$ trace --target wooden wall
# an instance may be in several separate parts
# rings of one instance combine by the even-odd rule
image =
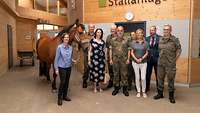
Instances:
[[[27,19],[19,18],[18,20],[17,18],[16,26],[17,24],[16,28],[17,34],[16,33],[17,39],[17,50],[30,51],[32,51],[35,47],[36,33],[37,25],[36,21]]]
[[[190,61],[191,65],[190,70],[191,68],[190,73],[190,84],[193,85],[197,84],[200,85],[200,67],[199,69],[200,63],[200,57],[198,55],[200,51],[200,8],[200,4],[199,0],[193,0],[193,18],[192,23],[193,21],[192,26],[192,34],[191,45],[192,43],[191,52],[191,63]]]
[[[115,6],[109,7],[108,4],[108,0],[107,1],[107,6],[102,8],[99,8],[98,4],[98,0],[84,0],[84,22],[87,23],[92,23],[90,22],[97,23],[117,22],[127,21],[124,18],[124,16],[125,12],[130,11],[131,11],[135,14],[135,18],[134,21],[142,21],[153,20],[180,19],[189,19],[190,15],[190,0],[160,0],[162,1],[160,5],[156,5],[153,3],[148,3],[131,5],[123,6],[119,6],[113,7]],[[111,0],[113,1],[115,0]],[[116,0],[118,1],[120,0]]]
[[[194,19],[200,19],[200,6],[199,8],[200,4],[199,0],[193,0],[194,8],[193,6],[194,14],[193,12],[194,16]]]
[[[9,7],[10,8],[14,11],[15,9],[16,11],[16,0],[1,0],[1,2],[5,2]]]
[[[70,15],[69,18],[69,22],[70,24],[74,23],[76,19],[79,19],[81,23],[82,21],[83,23],[83,0],[75,0],[76,4],[75,2],[75,9],[72,9],[71,2],[71,0],[68,0],[68,14]]]
[[[135,4],[131,5],[117,6],[109,6],[110,3],[107,1],[106,7],[99,8],[98,3],[99,0],[84,0],[84,12],[83,19],[84,23],[105,23],[122,22],[126,22],[128,21],[124,18],[124,14],[128,11],[132,11],[133,12],[135,17],[133,21],[147,21],[147,23],[157,23],[155,24],[161,23],[164,25],[165,22],[175,22],[179,20],[184,20],[189,21],[190,19],[190,0],[161,0],[161,4],[157,5],[154,3]],[[177,71],[176,82],[181,83],[188,84],[189,75],[188,71],[188,55],[184,55],[184,57],[182,57],[178,60],[177,65]],[[187,23],[182,23],[184,27],[189,26],[189,22]],[[189,39],[189,34],[188,36],[182,37],[180,38],[187,38],[188,41]],[[187,47],[182,49],[188,49],[188,45]],[[177,25],[173,27],[177,28]],[[188,31],[186,32],[189,32],[189,28],[187,29]],[[110,0],[113,1],[115,0]],[[143,0],[138,0],[141,1]],[[162,22],[157,22],[160,21]],[[190,42],[185,42],[188,43]]]
[[[0,76],[8,70],[8,48],[7,31],[7,25],[11,25],[12,26],[13,42],[13,61],[15,66],[17,60],[16,53],[16,21],[13,15],[12,15],[6,11],[4,6],[0,5],[0,19],[1,17],[0,22],[0,42],[1,40],[0,49]]]
[[[0,0],[0,35],[1,33],[0,40],[1,41],[0,48],[0,74],[1,75],[7,71],[8,71],[8,51],[7,32],[7,25],[11,25],[12,26],[13,42],[13,64],[14,66],[18,64],[17,54],[17,50],[32,50],[32,43],[36,36],[36,20],[39,18],[46,20],[51,24],[62,25],[67,25],[68,23],[68,18],[65,16],[57,16],[56,14],[52,14],[44,12],[31,9],[32,8],[18,7],[16,4],[17,0]],[[25,39],[27,38],[32,38],[30,39]]]
[[[18,0],[18,6],[19,6],[27,8],[33,8],[34,5],[33,4],[34,1],[32,0]]]

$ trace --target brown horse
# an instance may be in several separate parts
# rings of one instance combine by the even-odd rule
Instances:
[[[75,20],[77,21],[73,24],[69,26],[64,28],[61,32],[59,32],[57,36],[53,38],[47,37],[49,36],[44,36],[40,38],[37,42],[36,47],[37,51],[37,55],[40,62],[39,69],[39,76],[43,76],[44,75],[46,76],[48,81],[50,81],[50,78],[49,71],[51,67],[51,63],[52,65],[54,62],[55,55],[56,53],[56,49],[58,45],[62,43],[62,39],[61,38],[63,34],[63,33],[68,32],[70,36],[70,39],[69,44],[71,44],[73,40],[79,44],[80,47],[81,45],[81,41],[80,34],[82,34],[84,30],[85,29],[83,24],[80,24],[78,20]],[[57,75],[55,74],[55,70],[53,65],[53,75],[52,90],[56,90],[56,79]]]

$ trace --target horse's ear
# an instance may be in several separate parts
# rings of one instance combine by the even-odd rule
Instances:
[[[78,25],[79,25],[79,19],[76,19],[75,24]]]

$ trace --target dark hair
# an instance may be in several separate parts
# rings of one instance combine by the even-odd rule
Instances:
[[[94,37],[96,40],[96,34],[98,30],[100,30],[102,34],[101,33],[100,39],[103,39],[103,30],[100,28],[98,28],[95,30]]]
[[[69,35],[69,33],[63,33],[61,38],[64,38],[65,35]]]

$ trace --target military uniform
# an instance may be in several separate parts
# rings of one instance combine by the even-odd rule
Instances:
[[[169,98],[171,103],[175,103],[174,94],[174,83],[176,72],[176,60],[177,54],[180,54],[181,52],[181,46],[179,40],[179,39],[174,36],[170,36],[169,38],[163,37],[162,36],[159,42],[159,51],[158,68],[158,95],[154,96],[154,99],[158,99],[163,98],[164,80],[165,76],[167,76],[168,84]]]
[[[127,37],[122,37],[124,38],[120,39],[116,37],[115,37],[111,40],[110,47],[109,47],[112,51],[113,66],[114,78],[113,83],[115,87],[115,89],[120,87],[121,86],[126,87],[128,84],[127,78],[128,80],[127,71],[127,65],[126,63],[128,51],[128,44]],[[121,85],[120,83],[121,80]]]
[[[108,66],[108,69],[110,78],[109,83],[107,88],[109,88],[113,86],[113,80],[114,76],[113,69],[113,64],[112,66],[109,62],[110,57],[109,59],[109,50],[107,50],[107,57],[108,61],[107,59],[108,64],[107,62]],[[111,44],[110,45],[111,41],[111,40],[114,36],[111,34],[107,36],[106,43],[106,48],[110,49],[109,48],[109,47]]]

